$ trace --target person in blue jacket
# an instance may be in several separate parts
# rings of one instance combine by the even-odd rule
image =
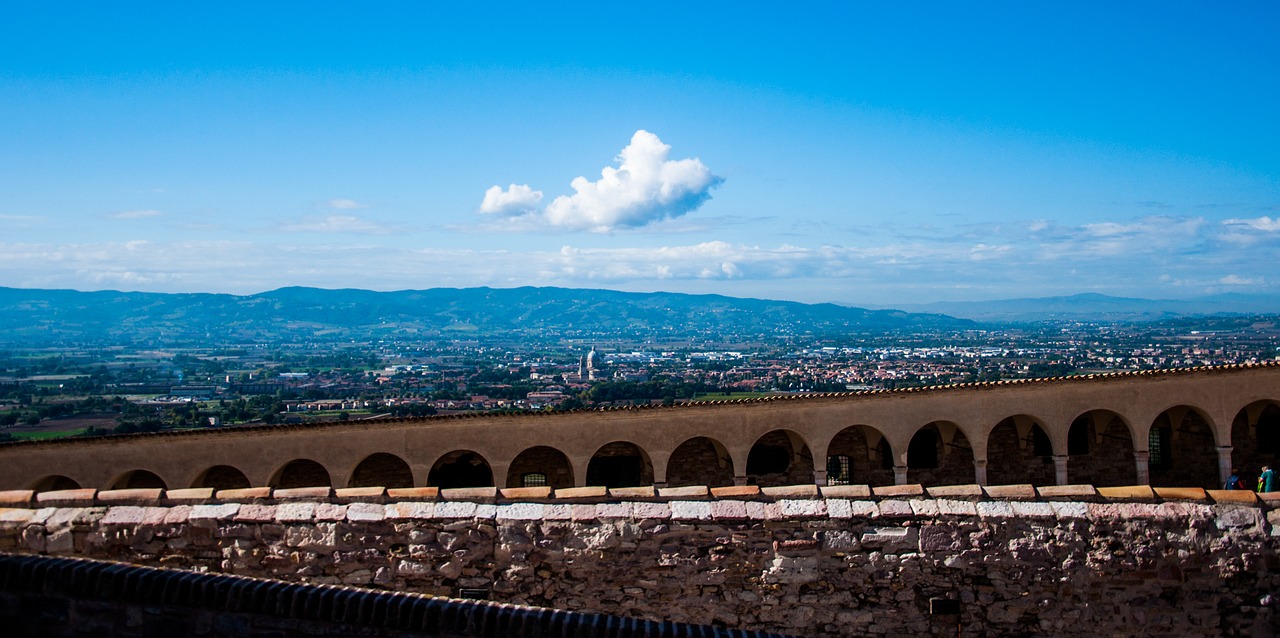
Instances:
[[[1224,488],[1226,490],[1241,490],[1245,489],[1242,481],[1240,477],[1238,468],[1233,468],[1230,475],[1226,481]]]
[[[1271,492],[1274,488],[1275,472],[1269,465],[1263,465],[1261,473],[1258,478],[1257,489],[1259,493]]]

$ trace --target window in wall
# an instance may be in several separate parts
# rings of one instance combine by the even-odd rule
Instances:
[[[1153,469],[1168,469],[1172,464],[1170,449],[1171,427],[1152,427],[1149,436],[1149,466]]]
[[[851,471],[850,457],[846,455],[833,455],[828,457],[827,466],[827,480],[829,485],[850,485],[852,480]]]
[[[1086,417],[1082,417],[1074,422],[1068,432],[1068,455],[1082,455],[1089,454],[1090,427]]]
[[[527,473],[522,476],[522,487],[542,487],[547,485],[547,476],[545,473],[537,472],[530,472],[532,473]]]

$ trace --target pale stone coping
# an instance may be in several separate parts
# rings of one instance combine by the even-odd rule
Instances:
[[[877,515],[898,516],[931,513],[933,504],[913,504],[917,500],[951,504],[941,507],[943,515],[958,511],[960,501],[980,502],[997,501],[1022,502],[1189,502],[1252,505],[1268,509],[1280,509],[1280,492],[1260,494],[1247,490],[1211,490],[1140,485],[1096,488],[1089,485],[1042,486],[1022,485],[989,486],[969,485],[926,487],[917,484],[873,487],[862,485],[822,486],[807,484],[775,487],[733,486],[709,488],[705,486],[614,488],[596,486],[554,489],[545,487],[499,489],[495,487],[440,489],[433,487],[407,488],[364,487],[335,489],[327,487],[279,489],[260,487],[216,491],[212,488],[95,490],[85,489],[39,492],[28,490],[0,491],[0,508],[22,509],[48,507],[135,506],[218,505],[222,504],[267,505],[291,502],[332,503],[338,505],[365,503],[381,506],[390,503],[416,502],[509,504],[523,502],[608,505],[623,502],[761,501],[765,503],[812,500],[880,503]],[[841,504],[831,515],[846,511]]]

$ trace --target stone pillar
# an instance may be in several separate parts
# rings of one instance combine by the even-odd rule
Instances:
[[[653,486],[657,489],[660,489],[668,487],[668,483],[665,481],[655,481]]]
[[[748,477],[744,475],[745,476],[734,476],[734,486],[744,486],[748,485]]]
[[[1055,468],[1055,477],[1057,485],[1067,485],[1069,480],[1068,467],[1069,456],[1065,455],[1054,455],[1052,458]]]
[[[895,465],[894,467],[895,485],[906,485],[908,482],[908,468],[905,466],[899,466]]]
[[[1149,464],[1149,451],[1134,451],[1137,475],[1137,484],[1142,485],[1150,485]]]
[[[987,478],[987,459],[974,459],[975,473],[975,480],[976,484],[985,486],[988,483]]]
[[[813,473],[815,485],[824,486],[828,484],[828,471],[824,468],[822,469],[815,469]]]
[[[1227,480],[1230,476],[1233,468],[1232,457],[1233,446],[1218,446],[1216,449],[1218,457],[1219,475],[1219,486],[1225,486]]]

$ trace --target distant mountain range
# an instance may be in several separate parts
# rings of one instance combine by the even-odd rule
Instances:
[[[1135,298],[1114,297],[1095,293],[1086,293],[1071,296],[1013,299],[977,302],[942,302],[897,306],[901,311],[921,313],[935,313],[984,322],[1099,321],[1152,321],[1180,317],[1225,314],[1280,314],[1280,295],[1251,295],[1228,293],[1185,300],[1154,300]]]
[[[701,339],[770,337],[805,333],[824,334],[958,328],[973,322],[934,314],[854,308],[833,304],[818,304],[671,293],[630,293],[617,291],[527,287],[508,289],[476,288],[379,292],[352,289],[334,290],[292,287],[251,295],[160,293],[18,289],[0,287],[0,343],[36,344],[58,342],[126,343],[182,343],[339,340],[528,335],[592,338],[615,336],[670,339]]]

